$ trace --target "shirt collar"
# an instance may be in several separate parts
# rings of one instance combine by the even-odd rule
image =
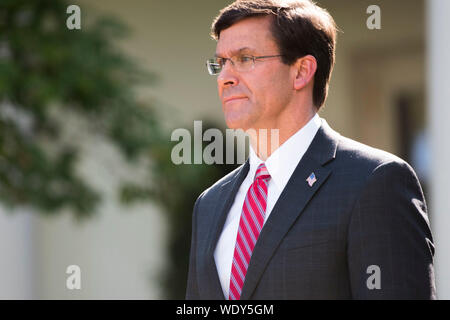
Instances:
[[[317,113],[310,121],[287,140],[277,149],[272,154],[265,162],[266,167],[277,188],[282,191],[288,182],[293,172],[307,150],[317,132],[321,125],[321,119]],[[250,168],[249,173],[253,179],[257,168],[262,161],[256,154],[251,145],[250,144],[249,156]]]

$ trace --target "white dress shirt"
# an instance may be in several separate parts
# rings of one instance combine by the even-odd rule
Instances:
[[[271,177],[269,181],[267,203],[265,218],[264,223],[266,222],[274,206],[298,164],[311,143],[321,125],[321,118],[316,114],[308,123],[293,135],[271,154],[265,162],[265,165]],[[231,270],[237,234],[242,210],[245,198],[249,188],[253,182],[256,170],[259,164],[263,162],[256,154],[250,145],[249,157],[250,168],[235,197],[234,202],[229,212],[214,253],[215,262],[223,292],[225,298],[228,298]]]

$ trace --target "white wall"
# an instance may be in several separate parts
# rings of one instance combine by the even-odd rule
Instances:
[[[26,211],[25,209],[12,211],[0,205],[0,299],[29,299],[33,297],[34,269],[36,266],[34,259],[33,236],[33,218],[30,212]]]
[[[162,293],[159,283],[160,273],[166,264],[166,223],[163,212],[149,203],[142,203],[129,206],[122,205],[118,200],[117,193],[120,182],[127,181],[137,183],[146,179],[147,173],[144,165],[127,164],[116,148],[99,136],[89,130],[85,123],[74,114],[64,114],[66,120],[63,140],[80,145],[83,151],[77,169],[81,176],[86,178],[93,187],[101,192],[103,199],[96,215],[84,221],[77,221],[71,213],[66,211],[54,216],[39,216],[34,225],[35,233],[36,282],[35,287],[36,298],[43,299],[159,299]],[[81,290],[67,290],[66,285],[66,268],[70,265],[78,265],[81,269]]]
[[[448,17],[450,10],[450,0],[429,0],[427,8],[427,31],[428,47],[427,54],[428,76],[427,80],[429,113],[429,134],[431,138],[431,174],[432,178],[430,211],[434,212],[431,220],[435,238],[436,252],[436,275],[437,293],[439,299],[450,299],[450,279],[448,275],[450,268],[450,199],[449,195],[450,185],[450,145],[448,141],[450,134],[450,110],[449,106],[450,98],[450,60],[450,36],[448,32],[450,28],[450,21]]]

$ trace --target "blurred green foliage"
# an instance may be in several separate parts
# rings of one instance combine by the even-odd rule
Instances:
[[[160,205],[167,214],[169,224],[168,255],[168,268],[164,271],[160,281],[167,299],[184,299],[185,297],[191,239],[192,212],[195,201],[201,193],[215,182],[237,167],[237,165],[216,164],[212,165],[198,164],[200,165],[188,164],[174,165],[171,159],[172,148],[180,142],[168,142],[158,146],[159,150],[154,152],[152,172],[153,178],[151,183],[147,186],[129,184],[122,189],[122,197],[125,202],[133,201],[150,197]],[[212,122],[204,121],[202,130],[206,131],[211,128],[219,128]],[[224,159],[226,159],[227,149],[225,138],[222,147]],[[209,144],[214,142],[202,141],[202,151]],[[194,147],[192,143],[191,148],[191,155],[194,155]],[[189,136],[194,137],[194,133],[192,129]],[[236,151],[233,144],[234,151],[228,150],[236,155]],[[222,129],[222,136],[225,136]]]
[[[40,208],[44,213],[51,213],[65,206],[74,210],[78,217],[91,215],[100,195],[85,183],[73,170],[79,151],[75,146],[60,142],[61,131],[65,123],[51,115],[55,108],[63,115],[67,111],[75,111],[90,122],[94,130],[115,142],[130,160],[143,150],[162,139],[159,128],[151,108],[138,104],[132,89],[137,85],[153,79],[153,75],[143,72],[113,44],[128,33],[125,26],[112,19],[100,18],[88,27],[83,26],[82,30],[69,30],[66,26],[66,9],[69,4],[65,1],[55,0],[2,0],[0,7],[0,200],[8,206],[28,205]],[[44,144],[52,146],[50,151]]]
[[[192,211],[195,200],[202,191],[235,167],[223,165],[174,165],[171,160],[171,151],[176,142],[170,143],[170,135],[164,132],[159,125],[152,107],[138,102],[134,90],[139,85],[151,85],[156,75],[141,70],[114,45],[128,33],[126,27],[114,19],[99,18],[86,27],[82,21],[82,30],[67,30],[66,25],[68,1],[59,0],[1,0],[0,5],[0,202],[11,207],[22,205],[34,207],[47,214],[54,214],[64,207],[70,208],[78,218],[85,218],[95,213],[95,208],[101,199],[100,194],[89,186],[74,170],[80,151],[76,145],[61,141],[61,132],[64,128],[64,119],[53,116],[55,109],[62,115],[75,112],[89,122],[93,131],[101,134],[119,147],[128,160],[133,161],[142,156],[149,158],[149,173],[152,178],[147,185],[126,184],[121,188],[121,199],[128,204],[137,200],[155,200],[167,215],[169,240],[169,262],[161,280],[167,299],[184,299],[187,276]]]

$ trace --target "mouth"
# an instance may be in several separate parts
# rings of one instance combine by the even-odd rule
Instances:
[[[234,102],[242,100],[245,100],[249,98],[246,97],[230,97],[223,99],[223,104],[228,104],[226,103]]]

